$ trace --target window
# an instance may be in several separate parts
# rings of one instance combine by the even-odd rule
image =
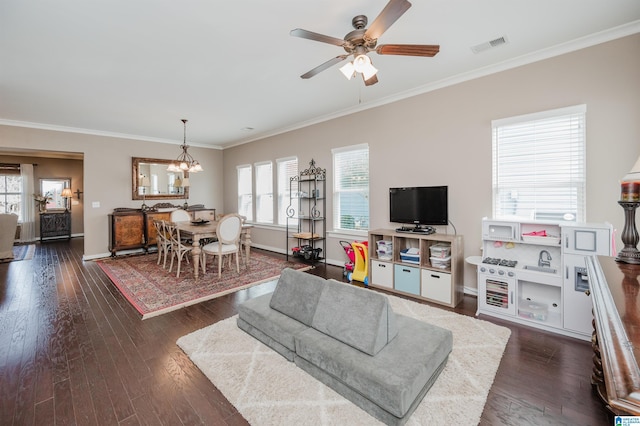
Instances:
[[[295,197],[298,191],[297,180],[292,182],[291,179],[298,174],[298,162],[297,158],[286,158],[276,160],[277,166],[277,190],[278,204],[277,208],[278,216],[278,224],[285,225],[287,216],[287,209],[293,209],[289,216],[295,217],[297,204],[292,202],[291,191]],[[294,224],[298,223],[293,220],[289,224]]]
[[[581,105],[551,111],[492,121],[493,143],[493,218],[506,218],[548,220],[585,221],[585,123],[586,105]]]
[[[338,230],[368,230],[369,224],[369,149],[367,144],[332,149],[334,178],[333,185],[333,218],[334,228]]]
[[[256,193],[256,221],[263,223],[273,223],[273,186],[272,163],[270,162],[255,163]]]
[[[0,213],[15,213],[22,221],[22,179],[19,165],[5,164],[0,164]]]
[[[238,187],[238,214],[246,217],[248,221],[253,221],[252,182],[252,169],[251,165],[243,165],[237,167]]]

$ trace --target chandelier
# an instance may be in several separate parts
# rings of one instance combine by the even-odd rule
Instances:
[[[187,119],[180,119],[183,123],[184,129],[184,140],[181,146],[182,152],[175,161],[172,162],[167,169],[168,171],[175,172],[182,172],[196,173],[204,170],[202,167],[188,152],[189,147],[186,143],[186,127]]]

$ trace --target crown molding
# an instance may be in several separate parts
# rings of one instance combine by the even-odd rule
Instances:
[[[135,135],[113,132],[91,129],[80,128],[40,123],[12,120],[0,119],[0,125],[28,128],[42,130],[54,131],[89,135],[143,141],[176,145],[180,145],[184,142],[181,140],[175,140],[145,136]],[[218,146],[205,145],[188,142],[190,147],[199,147],[213,149],[223,149]]]

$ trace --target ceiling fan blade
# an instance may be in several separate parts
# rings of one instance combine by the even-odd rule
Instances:
[[[364,75],[363,74],[363,78],[365,86],[370,86],[374,84],[378,83],[377,75],[374,75],[367,80],[364,79]]]
[[[340,62],[346,59],[350,55],[340,55],[314,68],[301,76],[302,79],[308,79],[327,69]]]
[[[398,19],[411,7],[411,3],[406,0],[390,0],[389,2],[365,32],[365,36],[371,39],[377,39]]]
[[[381,45],[376,48],[376,53],[383,55],[397,55],[412,56],[433,57],[439,52],[440,46],[438,45],[423,45],[401,44],[387,44],[385,45]]]
[[[322,42],[339,46],[343,46],[346,42],[344,40],[329,36],[309,31],[302,29],[298,28],[290,31],[290,35],[315,41]]]

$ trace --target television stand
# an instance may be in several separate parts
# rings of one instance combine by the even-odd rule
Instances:
[[[413,233],[417,234],[428,235],[432,234],[436,232],[434,228],[430,226],[426,226],[420,227],[421,226],[412,227],[408,227],[402,226],[404,227],[396,228],[396,232],[405,233]]]
[[[464,283],[464,242],[462,236],[439,233],[428,235],[423,233],[410,231],[401,233],[393,229],[378,229],[369,231],[368,247],[369,253],[369,286],[416,299],[453,307],[457,306],[463,297]]]

